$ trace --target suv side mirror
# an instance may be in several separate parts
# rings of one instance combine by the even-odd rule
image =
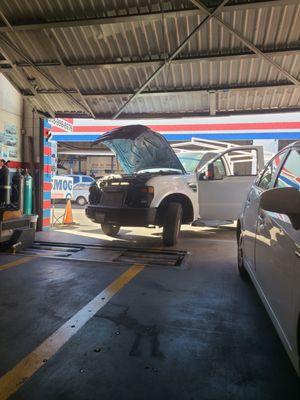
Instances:
[[[267,211],[288,215],[294,228],[296,229],[300,229],[300,191],[295,188],[291,187],[284,188],[275,188],[267,190],[261,194],[260,201],[260,207]]]
[[[209,163],[206,167],[204,171],[200,172],[198,178],[200,181],[205,180],[205,181],[210,180],[214,180],[215,175],[214,174],[214,165],[213,163]]]
[[[214,165],[213,163],[209,163],[207,166],[207,180],[214,180]]]
[[[208,179],[205,177],[207,176],[205,170],[204,172],[200,172],[198,176],[198,180],[201,181]]]

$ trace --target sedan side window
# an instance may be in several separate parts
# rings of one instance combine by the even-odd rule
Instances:
[[[87,182],[90,183],[94,181],[94,179],[93,178],[88,176],[84,176],[83,178],[82,176],[82,182],[87,183]]]
[[[80,179],[79,176],[71,176],[73,179],[73,184],[75,184],[79,183]]]
[[[275,177],[275,174],[283,159],[286,153],[283,153],[276,155],[276,157],[271,160],[265,169],[259,180],[258,184],[258,188],[259,187],[263,189],[266,190],[271,188]]]
[[[282,167],[277,179],[275,186],[280,188],[285,187],[294,187],[299,190],[300,190],[300,150],[292,150],[288,156],[283,166]]]
[[[263,189],[265,189],[265,190],[269,188],[271,183],[272,177],[272,163],[270,163],[266,168],[259,182],[258,186]]]

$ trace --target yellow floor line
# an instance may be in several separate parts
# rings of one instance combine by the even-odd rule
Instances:
[[[10,262],[2,265],[0,265],[0,271],[9,269],[9,268],[17,266],[30,261],[35,258],[37,257],[33,256],[26,256]]]
[[[144,265],[139,264],[135,264],[121,275],[65,323],[49,337],[23,359],[12,369],[0,378],[0,400],[6,400],[22,386],[28,378],[29,378],[38,370],[81,328],[118,292],[138,274],[143,270]]]

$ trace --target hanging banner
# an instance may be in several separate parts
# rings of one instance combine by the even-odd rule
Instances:
[[[168,141],[187,141],[195,138],[209,140],[231,141],[236,140],[295,140],[300,139],[300,113],[276,113],[278,114],[252,115],[245,115],[241,116],[237,115],[212,117],[199,117],[168,119],[139,119],[137,123],[148,126],[151,129],[163,135]],[[83,118],[60,120],[49,120],[51,127],[51,141],[74,142],[93,142],[103,134],[121,126],[136,125],[138,120],[123,120],[119,119],[113,120],[85,119]]]

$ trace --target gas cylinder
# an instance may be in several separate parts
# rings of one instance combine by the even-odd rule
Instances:
[[[24,194],[24,177],[20,172],[19,170],[13,175],[12,180],[12,187],[11,198],[11,202],[16,208],[22,212],[23,212]]]
[[[32,208],[33,188],[33,180],[29,173],[27,169],[25,170],[24,179],[24,202],[23,211],[25,215],[31,215],[32,213]]]
[[[10,183],[9,169],[5,163],[4,164],[4,160],[1,160],[2,164],[2,166],[0,169],[0,207],[4,207],[9,204],[10,204],[10,192],[11,188]]]

